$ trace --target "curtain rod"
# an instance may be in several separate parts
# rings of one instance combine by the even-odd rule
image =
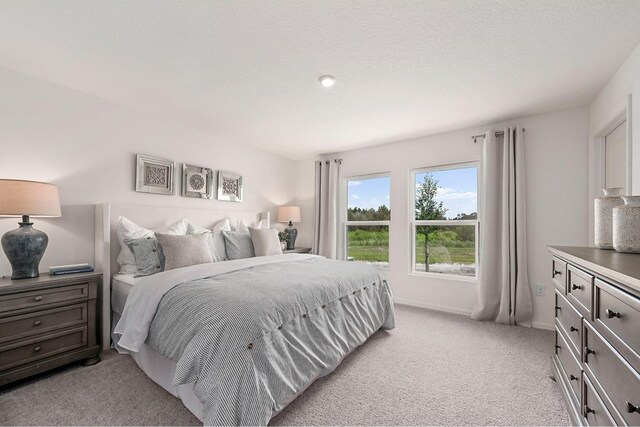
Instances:
[[[472,135],[471,137],[475,144],[477,139],[482,138],[484,139],[486,137],[486,133],[482,133],[484,134]],[[504,131],[496,131],[495,134],[496,138],[498,136],[504,135]],[[522,131],[525,132],[525,128],[522,128]]]
[[[333,159],[333,162],[340,164],[342,163],[343,159]],[[325,163],[328,164],[330,163],[330,160],[326,160]]]

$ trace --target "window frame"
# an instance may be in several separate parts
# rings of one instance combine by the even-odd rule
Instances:
[[[348,185],[349,181],[362,180],[389,177],[389,205],[388,207],[391,213],[391,172],[380,172],[371,174],[357,175],[342,178],[342,202],[343,206],[340,214],[343,218],[340,235],[342,241],[339,247],[343,250],[340,259],[347,260],[348,254],[348,226],[387,226],[389,231],[389,261],[387,267],[374,266],[374,267],[387,272],[390,268],[391,260],[390,242],[391,240],[391,220],[375,221],[348,221],[349,200]]]
[[[411,169],[409,171],[409,189],[408,206],[409,222],[408,257],[409,261],[408,274],[414,276],[437,278],[448,280],[452,280],[476,284],[478,280],[481,213],[480,201],[481,197],[481,164],[478,160]],[[477,198],[477,219],[473,220],[415,220],[416,175],[422,173],[467,168],[469,167],[476,167],[476,180],[477,186],[476,190]],[[474,277],[453,274],[429,272],[416,270],[416,230],[417,226],[430,226],[428,225],[440,226],[463,225],[475,225],[475,249],[476,269]]]

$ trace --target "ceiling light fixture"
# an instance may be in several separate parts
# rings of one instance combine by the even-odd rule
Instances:
[[[325,75],[321,77],[320,76],[319,80],[323,87],[329,87],[334,86],[336,78],[330,75]]]

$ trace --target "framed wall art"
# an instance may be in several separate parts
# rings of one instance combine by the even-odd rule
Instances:
[[[174,186],[174,169],[175,165],[173,161],[141,154],[137,154],[136,165],[136,191],[141,192],[166,195],[172,195],[175,193]]]
[[[213,198],[213,184],[214,174],[211,169],[187,164],[183,164],[182,183],[182,196],[189,197],[211,199]]]
[[[225,201],[242,202],[243,192],[243,185],[241,176],[222,171],[218,171],[218,190],[217,199]]]

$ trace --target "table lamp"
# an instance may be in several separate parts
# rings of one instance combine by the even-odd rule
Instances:
[[[288,226],[285,230],[288,236],[287,241],[287,250],[291,250],[295,248],[295,242],[297,235],[297,229],[293,225],[294,222],[299,223],[301,220],[300,207],[296,206],[284,206],[279,208],[278,213],[278,222],[288,222]]]
[[[44,232],[34,229],[29,217],[60,217],[61,213],[57,186],[46,183],[22,180],[0,179],[0,216],[9,217],[22,217],[22,222],[19,222],[19,228],[8,232],[3,235],[1,241],[3,249],[12,267],[12,279],[22,279],[39,277],[39,264],[48,244],[48,237]]]

